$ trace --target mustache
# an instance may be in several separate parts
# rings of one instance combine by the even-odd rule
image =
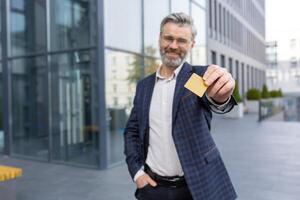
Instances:
[[[181,51],[176,50],[172,49],[166,49],[162,52],[165,53],[175,53],[181,55]]]

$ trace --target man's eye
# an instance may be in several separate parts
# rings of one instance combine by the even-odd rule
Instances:
[[[171,37],[165,37],[165,40],[169,41],[173,41],[174,39]]]
[[[178,38],[180,39],[176,40],[180,43],[184,44],[187,43],[187,40],[183,39]]]

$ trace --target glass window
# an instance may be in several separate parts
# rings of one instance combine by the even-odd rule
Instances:
[[[235,62],[235,73],[233,74],[233,78],[235,78],[238,84],[239,82],[239,62],[237,59]]]
[[[153,48],[154,52],[151,51],[151,55],[147,54],[150,56],[159,56],[159,51],[158,44],[160,29],[160,24],[163,19],[169,12],[169,0],[155,0],[151,1],[145,1],[144,3],[145,9],[144,7],[145,13],[145,31],[144,29],[145,35],[145,48]],[[155,15],[154,13],[155,10]]]
[[[228,63],[229,61],[229,73],[231,73],[233,77],[233,62],[232,58],[229,58]]]
[[[11,0],[10,11],[10,20],[11,48],[11,52],[13,56],[18,55],[23,55],[27,53],[32,53],[46,50],[46,8],[44,0]]]
[[[211,58],[212,64],[217,64],[217,56],[215,51],[211,51]]]
[[[51,129],[52,137],[52,143],[51,145],[53,150],[52,154],[54,160],[93,166],[97,166],[99,153],[98,152],[99,128],[95,125],[95,121],[92,117],[97,110],[92,108],[92,94],[91,69],[93,57],[92,51],[74,51],[74,52],[59,54],[51,56],[51,109],[52,125]]]
[[[205,8],[206,6],[206,0],[192,0],[197,3],[201,6]]]
[[[12,83],[12,127],[13,149],[13,153],[22,155],[31,156],[44,160],[48,159],[48,133],[47,129],[48,125],[47,107],[47,76],[46,57],[34,57],[36,58],[20,59],[10,61],[12,73],[11,77]]]
[[[1,17],[2,9],[2,1],[0,1],[0,62],[2,58],[2,17],[1,19],[2,15]]]
[[[200,7],[193,3],[192,4],[192,15],[196,29],[197,29],[197,35],[195,39],[195,43],[196,42],[194,47],[192,50],[192,64],[197,65],[206,65],[207,63],[206,43],[206,11]]]
[[[147,76],[153,73],[155,73],[158,68],[161,64],[161,60],[160,59],[150,58],[145,58],[145,76]]]
[[[225,68],[226,67],[225,60],[225,55],[221,54],[220,59],[220,63],[221,67]]]
[[[116,0],[105,0],[105,33],[106,45],[112,47],[137,52],[141,52],[141,47],[142,41],[141,37],[142,33],[141,34],[142,29],[141,14],[141,1],[139,0],[122,1]]]
[[[51,6],[51,49],[55,50],[68,49],[73,48],[86,47],[90,45],[90,19],[89,15],[90,1],[86,0],[55,0],[51,1],[50,0]]]
[[[141,57],[137,55],[114,51],[107,50],[105,54],[106,56],[106,68],[105,70],[106,74],[105,79],[106,87],[105,91],[106,101],[107,117],[109,126],[108,129],[110,140],[109,148],[110,153],[109,162],[111,164],[124,160],[123,149],[123,132],[132,107],[132,101],[134,97],[135,93],[136,82],[141,78],[140,74],[141,66]],[[117,87],[117,92],[112,88]]]
[[[171,12],[185,12],[183,13],[189,14],[189,5],[190,1],[188,0],[172,0],[171,7]]]

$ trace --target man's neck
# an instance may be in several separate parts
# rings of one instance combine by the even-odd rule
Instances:
[[[166,78],[170,78],[174,73],[174,71],[180,66],[175,67],[177,68],[171,67],[167,67],[169,66],[162,65],[161,69],[160,70],[160,75]]]

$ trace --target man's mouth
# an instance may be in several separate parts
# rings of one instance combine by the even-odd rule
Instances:
[[[174,52],[166,52],[167,55],[171,57],[179,57],[179,54]]]

